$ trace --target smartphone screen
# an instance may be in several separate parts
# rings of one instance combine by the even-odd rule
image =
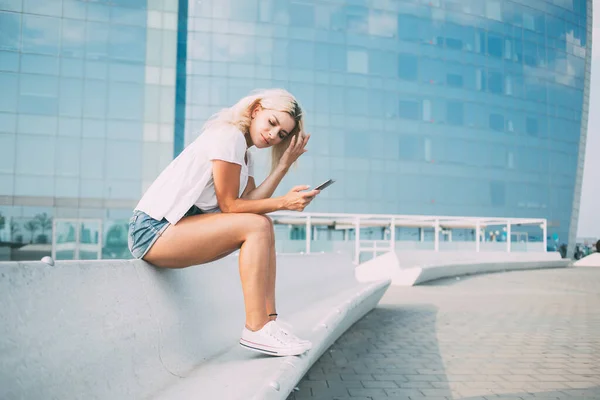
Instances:
[[[329,180],[321,184],[312,190],[322,190],[326,188],[335,182],[335,180],[329,179]]]

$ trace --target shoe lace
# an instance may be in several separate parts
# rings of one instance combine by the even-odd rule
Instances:
[[[288,322],[284,321],[279,318],[275,321],[281,333],[289,340],[299,341],[302,340],[292,333],[293,329],[293,325]]]

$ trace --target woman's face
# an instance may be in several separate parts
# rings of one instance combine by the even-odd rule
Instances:
[[[252,144],[259,148],[267,148],[276,145],[286,138],[295,127],[296,122],[288,113],[264,108],[258,105],[253,112],[249,131]]]

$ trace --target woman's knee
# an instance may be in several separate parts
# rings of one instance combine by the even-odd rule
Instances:
[[[273,235],[273,228],[272,221],[267,217],[262,215],[254,214],[248,214],[248,227],[251,232],[254,233],[270,237]]]

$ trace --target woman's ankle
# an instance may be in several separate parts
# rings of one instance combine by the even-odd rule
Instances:
[[[266,320],[258,323],[254,322],[252,323],[246,322],[245,327],[249,330],[253,332],[255,332],[261,330],[267,323],[271,321],[272,320],[268,319]]]

